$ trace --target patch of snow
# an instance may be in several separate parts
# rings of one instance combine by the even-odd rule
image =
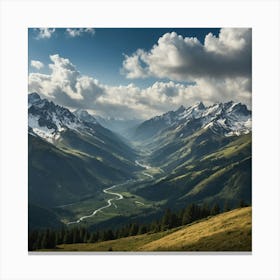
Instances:
[[[239,103],[234,102],[230,101],[232,102],[215,104],[208,107],[206,107],[202,104],[197,104],[184,110],[181,110],[176,119],[181,123],[179,125],[175,123],[176,131],[180,131],[182,129],[188,129],[188,123],[192,120],[199,119],[202,128],[206,129],[209,128],[216,134],[221,134],[224,130],[224,135],[228,136],[246,134],[250,132],[252,127],[250,111],[247,111],[246,106]]]
[[[220,126],[225,127],[226,127],[226,123],[225,125],[226,119],[218,119],[217,122]]]
[[[42,138],[43,138],[48,141],[48,142],[53,143],[54,135],[51,130],[47,130],[35,128],[33,128],[33,130],[36,134]]]
[[[33,130],[29,130],[28,133],[33,136],[37,137],[38,135],[33,132]]]
[[[105,144],[105,142],[99,138],[95,136],[95,140],[96,139],[100,142],[104,144]]]
[[[68,120],[66,123],[66,125],[69,129],[76,130],[77,130],[83,126],[79,123],[73,122],[72,122]]]
[[[207,124],[203,127],[204,129],[211,128],[213,126],[213,122],[211,122]]]
[[[148,177],[153,178],[153,176],[145,172],[143,172],[143,176],[144,175]]]
[[[34,133],[44,139],[51,143],[53,143],[54,138],[57,137],[54,129],[50,129],[45,126],[40,126],[38,120],[39,120],[39,116],[35,116],[31,114],[29,114],[28,119],[28,123],[29,127],[31,127]]]
[[[135,201],[135,203],[140,205],[145,206],[145,204],[139,201]]]
[[[146,165],[141,163],[137,160],[135,160],[135,164],[146,169],[150,169],[151,167],[148,165]]]

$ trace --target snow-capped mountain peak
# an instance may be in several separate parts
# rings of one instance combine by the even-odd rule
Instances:
[[[193,109],[197,108],[199,110],[204,110],[205,108],[204,104],[200,101],[201,102],[196,103],[192,108],[195,108]]]
[[[35,93],[30,93],[28,96],[28,107],[29,107],[34,104],[39,103],[41,100],[41,96],[40,98],[39,94]]]
[[[246,105],[230,101],[231,102],[213,104],[207,107],[201,102],[189,107],[180,106],[177,110],[168,112],[162,115],[153,118],[142,123],[138,128],[136,134],[141,135],[140,138],[149,137],[160,133],[163,131],[176,131],[176,135],[179,137],[183,137],[189,135],[199,129],[210,129],[215,133],[229,137],[235,135],[248,134],[251,130],[251,111],[248,110]]]
[[[86,122],[96,124],[98,123],[94,116],[92,116],[92,115],[88,113],[89,112],[83,109],[77,109],[74,113],[80,120]]]
[[[183,113],[186,109],[186,106],[185,108],[182,104],[175,112],[175,113],[179,114]]]
[[[246,105],[229,101],[231,102],[214,104],[210,106],[206,107],[201,103],[197,104],[194,106],[190,107],[179,117],[180,125],[186,129],[191,127],[195,120],[198,120],[194,123],[199,127],[206,129],[209,128],[214,132],[228,136],[244,134],[251,132],[251,111],[248,110]],[[176,122],[174,125],[176,126]]]
[[[197,118],[201,117],[201,113],[205,110],[205,107],[203,103],[202,102],[198,102],[200,103],[197,103],[193,106],[186,108],[182,106],[176,111],[174,111],[178,114],[177,119],[181,120],[182,119],[187,119],[191,117],[193,118]],[[185,108],[184,110],[180,110],[180,108]]]
[[[28,95],[29,106],[28,113],[28,121],[29,131],[34,134],[39,136],[52,143],[59,138],[61,133],[67,129],[71,129],[80,132],[94,133],[93,127],[91,125],[90,127],[86,126],[83,120],[79,118],[68,109],[61,106],[55,104],[51,101],[46,100],[41,98],[37,93],[33,93]]]

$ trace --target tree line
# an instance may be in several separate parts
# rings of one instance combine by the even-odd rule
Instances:
[[[206,203],[201,206],[193,203],[184,208],[179,211],[173,211],[168,207],[161,218],[152,222],[146,224],[132,223],[126,225],[116,230],[111,229],[92,232],[88,231],[84,226],[78,226],[66,228],[64,227],[58,230],[51,229],[47,228],[48,229],[33,230],[29,232],[28,239],[28,250],[31,251],[41,249],[55,249],[57,245],[62,244],[89,243],[93,243],[103,241],[112,240],[125,237],[148,233],[154,233],[171,229],[177,227],[189,224],[195,221],[211,216],[216,215],[222,212],[219,204],[215,204],[210,208]],[[226,202],[223,209],[223,212],[232,210]],[[238,207],[243,207],[247,206],[242,199],[239,203]]]

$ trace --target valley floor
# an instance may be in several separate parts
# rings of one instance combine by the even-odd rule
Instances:
[[[252,251],[252,207],[246,207],[237,209],[204,219],[193,223],[189,225],[162,232],[139,235],[108,241],[94,243],[74,244],[66,244],[58,245],[56,249],[50,251],[120,251],[138,251],[142,252],[161,251],[205,251],[209,252],[220,251],[243,251],[248,252]]]

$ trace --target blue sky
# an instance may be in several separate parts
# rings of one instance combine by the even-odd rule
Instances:
[[[148,118],[175,109],[181,105],[188,106],[201,101],[207,105],[213,103],[233,100],[244,103],[250,107],[251,101],[251,29],[239,28],[57,28],[30,28],[28,32],[29,92],[37,92],[42,96],[71,109],[83,108],[100,115],[127,119],[136,118]]]
[[[80,73],[86,75],[93,76],[103,83],[110,85],[126,85],[132,82],[119,73],[122,66],[122,62],[124,58],[124,54],[130,55],[138,49],[150,50],[161,36],[168,32],[175,32],[185,37],[197,37],[202,43],[207,34],[211,32],[215,35],[218,35],[220,28],[192,28],[188,29],[182,28],[102,28],[95,29],[95,34],[84,34],[80,36],[70,37],[67,33],[65,28],[56,29],[55,33],[51,38],[38,40],[37,37],[37,31],[32,28],[29,31],[28,41],[29,61],[34,60],[38,60],[42,62],[47,66],[50,62],[49,55],[54,54],[59,54],[63,57],[69,58],[74,65],[79,69]],[[146,78],[133,81],[138,87],[145,87],[154,83],[159,78]],[[39,72],[44,73],[49,73],[49,69],[46,67]],[[29,62],[29,71],[32,72],[35,70],[31,68]],[[161,79],[165,81],[169,79]]]

